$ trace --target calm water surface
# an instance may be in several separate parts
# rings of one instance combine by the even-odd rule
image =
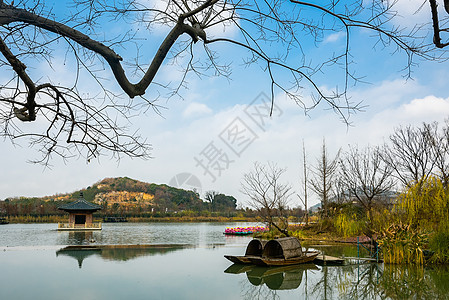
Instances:
[[[449,270],[443,267],[433,268],[409,268],[377,264],[369,264],[334,267],[323,267],[312,264],[283,268],[266,268],[234,265],[225,259],[222,255],[243,255],[250,237],[224,237],[223,232],[227,226],[245,226],[254,224],[207,223],[171,224],[152,223],[148,224],[112,223],[103,225],[102,231],[88,233],[58,232],[55,224],[13,224],[0,226],[0,299],[449,299]],[[64,249],[67,245],[111,245],[152,244],[151,248],[136,247],[129,249],[109,247],[99,250],[76,251]],[[330,254],[352,256],[357,251],[355,247],[323,247],[309,245]]]

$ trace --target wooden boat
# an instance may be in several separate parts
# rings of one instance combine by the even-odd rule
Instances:
[[[263,266],[284,266],[300,264],[311,262],[321,253],[318,251],[311,251],[303,252],[300,242],[296,237],[287,237],[268,241],[268,242],[255,239],[248,244],[245,256],[237,256],[225,255],[225,258],[236,264],[253,264]]]
[[[257,239],[252,239],[249,243],[246,249],[245,254],[244,256],[237,256],[225,255],[224,257],[231,261],[232,262],[238,264],[251,264],[251,258],[257,258],[262,256],[262,251],[263,253],[264,245],[268,242]]]
[[[277,258],[257,257],[253,257],[249,259],[252,264],[263,266],[287,266],[291,265],[304,264],[310,262],[311,262],[321,253],[318,251],[308,251],[310,252],[305,252],[300,256],[288,258]]]

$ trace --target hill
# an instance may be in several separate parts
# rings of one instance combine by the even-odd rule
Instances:
[[[147,183],[125,177],[119,178],[107,178],[81,191],[84,195],[85,199],[101,205],[107,209],[112,209],[118,205],[122,208],[157,211],[180,210],[190,209],[193,210],[202,210],[204,206],[204,202],[200,199],[199,194],[193,191],[180,189],[163,184]],[[74,193],[71,198],[77,198],[79,193]]]
[[[128,215],[139,216],[151,214],[166,214],[183,211],[217,211],[226,212],[235,211],[236,205],[236,199],[231,196],[215,193],[213,198],[206,202],[200,199],[199,194],[193,191],[180,189],[163,184],[147,183],[125,177],[117,178],[106,178],[86,188],[71,193],[61,194],[39,198],[35,197],[29,198],[24,197],[7,199],[0,204],[0,213],[8,215],[59,215],[63,213],[56,208],[62,205],[78,199],[81,191],[86,200],[101,205],[103,208],[100,215]]]

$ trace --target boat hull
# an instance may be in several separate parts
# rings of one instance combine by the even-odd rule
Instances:
[[[303,256],[284,259],[273,258],[259,257],[253,257],[249,258],[250,262],[251,263],[256,265],[265,266],[286,266],[291,265],[302,264],[310,262],[311,262],[321,253],[318,251],[313,251],[311,252],[305,252]]]
[[[224,257],[231,261],[232,262],[236,264],[252,264],[251,258],[252,259],[254,259],[259,258],[261,257],[253,256],[237,256],[225,255]]]

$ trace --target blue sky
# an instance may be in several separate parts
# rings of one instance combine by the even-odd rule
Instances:
[[[216,46],[225,61],[233,63],[233,73],[230,81],[225,78],[189,76],[187,89],[182,91],[183,98],[159,99],[158,104],[165,107],[159,115],[150,110],[132,119],[132,129],[137,129],[153,146],[152,159],[146,160],[123,158],[118,162],[110,157],[101,157],[88,163],[82,159],[72,159],[65,162],[55,157],[50,168],[29,164],[27,160],[39,157],[37,151],[29,148],[25,140],[14,146],[6,139],[0,148],[0,199],[18,196],[42,196],[70,192],[86,187],[106,177],[125,176],[146,182],[167,183],[181,174],[187,173],[197,178],[201,185],[201,192],[213,190],[236,197],[239,204],[245,205],[246,199],[240,192],[240,183],[244,173],[250,170],[254,162],[274,162],[287,169],[285,181],[291,183],[296,192],[300,191],[302,156],[302,140],[305,144],[309,164],[314,164],[319,156],[323,138],[325,138],[330,156],[335,155],[339,148],[346,149],[348,145],[370,146],[382,144],[393,131],[396,126],[412,124],[419,126],[422,122],[443,121],[449,114],[448,63],[418,61],[419,65],[413,68],[412,78],[406,80],[401,69],[406,61],[405,55],[392,55],[392,49],[372,48],[372,39],[367,38],[368,32],[356,31],[352,36],[351,48],[357,63],[352,66],[367,83],[351,86],[351,96],[354,101],[364,100],[365,110],[351,117],[352,126],[348,127],[323,103],[306,116],[303,110],[279,92],[276,96],[276,110],[271,118],[265,118],[262,125],[249,116],[254,109],[263,107],[266,95],[270,94],[268,78],[259,66],[242,67],[242,51],[223,45]],[[53,71],[41,61],[35,68],[35,76],[44,71],[63,83],[73,79],[73,66],[70,60],[65,60],[64,50],[56,50],[54,56],[56,63]],[[415,13],[423,2],[415,0],[401,0],[398,9],[404,17],[394,21],[403,26],[408,26],[422,20],[427,21],[430,14],[428,6]],[[311,43],[305,45],[305,52],[313,62],[317,62],[327,53],[341,49],[344,42],[344,35],[328,35],[316,47]],[[321,88],[329,89],[341,82],[341,74],[333,69],[316,77]],[[180,75],[176,67],[166,64],[156,78],[161,82],[176,82]],[[206,159],[206,154],[219,156],[223,170],[207,172],[197,162]],[[159,27],[144,46],[145,53],[151,53],[162,38],[165,29]],[[79,88],[94,95],[98,89],[85,73]],[[132,46],[128,49],[116,48],[118,53],[131,60],[134,52]],[[106,84],[113,90],[118,91],[117,86],[107,70],[102,74],[111,78]],[[245,135],[233,140],[237,136],[229,136],[235,129],[247,129]],[[108,32],[114,33],[122,24],[108,27]],[[300,205],[298,199],[293,197],[290,205],[294,207]],[[303,97],[307,101],[309,93],[305,90]],[[197,44],[199,56],[203,45]],[[234,35],[231,28],[227,35]],[[318,203],[315,196],[311,202]],[[24,124],[24,129],[31,124]]]

